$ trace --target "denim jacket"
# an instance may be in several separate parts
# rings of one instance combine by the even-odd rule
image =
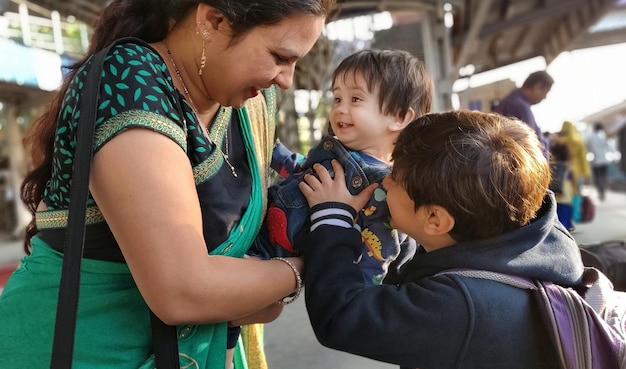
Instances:
[[[270,187],[269,192],[270,206],[264,226],[252,248],[252,253],[263,257],[286,256],[298,253],[298,239],[308,233],[308,221],[309,210],[307,201],[297,186],[303,179],[304,174],[314,174],[312,167],[315,163],[322,164],[334,177],[331,162],[334,158],[339,161],[343,168],[348,189],[351,194],[356,195],[371,184],[378,183],[392,170],[390,165],[359,151],[347,150],[335,137],[325,136],[317,146],[310,150],[306,159],[301,166],[298,162],[298,156],[287,149],[280,143],[275,147],[272,158],[272,168],[283,174],[290,174],[283,181]],[[403,247],[403,258],[412,256],[416,247],[415,242],[389,226],[389,212],[386,201],[386,193],[382,188],[378,188],[366,206],[360,211],[354,226],[362,233],[363,251],[359,264],[363,272],[366,284],[379,284],[387,273],[389,264],[399,256]]]

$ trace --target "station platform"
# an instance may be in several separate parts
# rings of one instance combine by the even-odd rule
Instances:
[[[309,322],[304,304],[304,299],[300,298],[295,303],[288,306],[277,320],[265,325],[265,346],[268,365],[271,369],[290,369],[295,368],[318,369],[334,368],[339,369],[359,368],[366,369],[392,369],[398,366],[379,362],[322,347],[316,339]],[[576,224],[576,229],[572,234],[579,245],[587,244],[609,240],[626,240],[626,193],[620,192],[608,192],[605,202],[599,202],[596,197],[592,196],[596,204],[596,216],[592,222],[584,224]],[[22,240],[5,240],[0,242],[0,291],[12,271],[18,264],[24,254],[22,250]]]

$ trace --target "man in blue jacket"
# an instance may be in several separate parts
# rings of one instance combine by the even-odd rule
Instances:
[[[549,159],[549,148],[547,140],[536,122],[532,111],[531,106],[542,102],[550,91],[554,82],[553,78],[546,71],[537,71],[530,74],[523,83],[522,87],[514,90],[502,100],[498,104],[494,109],[494,112],[501,114],[507,117],[514,117],[528,124],[535,132],[542,145],[544,156]]]
[[[548,189],[550,170],[536,135],[525,123],[495,114],[463,111],[425,115],[408,125],[400,137],[393,152],[394,165],[391,175],[384,180],[392,226],[412,237],[421,245],[416,256],[402,267],[397,275],[389,275],[381,286],[365,287],[355,259],[360,255],[360,236],[348,214],[354,215],[376,186],[370,186],[358,196],[351,196],[342,180],[342,166],[334,162],[335,179],[321,166],[315,166],[318,177],[307,175],[300,188],[311,206],[311,234],[303,241],[306,263],[306,304],[312,326],[319,341],[331,348],[399,365],[403,368],[472,369],[497,368],[518,369],[551,369],[559,367],[558,357],[531,292],[499,282],[443,272],[453,269],[484,270],[548,281],[565,286],[580,285],[583,269],[577,244],[557,219],[554,195]]]

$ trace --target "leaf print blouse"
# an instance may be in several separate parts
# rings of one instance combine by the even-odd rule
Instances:
[[[216,200],[201,201],[205,237],[212,236],[207,242],[217,244],[222,241],[247,207],[249,196],[240,196],[251,191],[251,179],[238,120],[232,109],[220,109],[210,131],[216,145],[223,146],[225,135],[229,141],[231,161],[238,167],[239,178],[235,181],[225,167],[221,155],[202,133],[192,109],[175,88],[165,63],[158,53],[147,44],[121,43],[111,49],[105,60],[101,74],[100,93],[96,112],[94,155],[112,138],[129,128],[141,128],[153,130],[172,139],[186,152],[192,165],[198,192],[201,199],[203,193]],[[49,210],[36,212],[38,230],[63,229],[67,226],[67,211],[69,205],[72,169],[76,139],[76,128],[80,112],[79,105],[83,86],[91,62],[80,68],[74,77],[64,97],[56,133],[51,176],[45,188],[43,199]],[[87,211],[87,236],[85,257],[89,257],[88,246],[90,239],[108,239],[107,243],[115,242],[96,204],[90,194]],[[62,243],[62,235],[43,232],[48,243]],[[89,227],[100,224],[104,227]]]

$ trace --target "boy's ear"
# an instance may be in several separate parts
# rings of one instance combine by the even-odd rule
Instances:
[[[446,209],[438,205],[425,205],[426,217],[425,216],[424,229],[425,233],[431,236],[438,236],[447,235],[453,228],[455,224],[455,220]]]
[[[404,129],[408,124],[416,118],[416,115],[414,109],[410,108],[409,108],[407,112],[404,116],[398,115],[395,120],[393,125],[392,130],[396,131],[400,131]]]

